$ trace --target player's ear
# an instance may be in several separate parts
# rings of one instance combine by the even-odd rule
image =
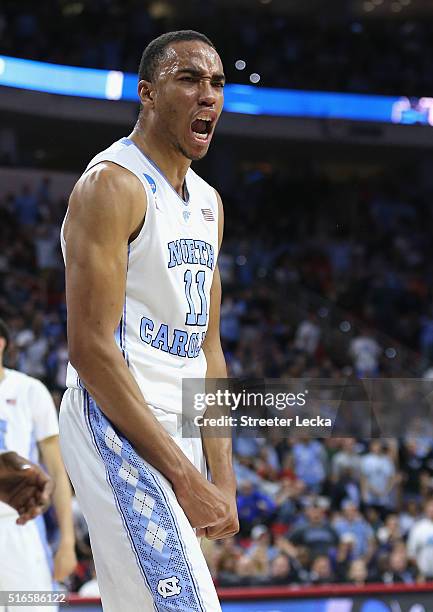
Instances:
[[[152,83],[144,80],[140,80],[138,84],[138,93],[142,106],[149,106],[153,107],[154,99],[154,88]]]

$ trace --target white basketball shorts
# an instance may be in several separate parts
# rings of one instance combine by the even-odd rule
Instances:
[[[9,514],[0,518],[0,591],[53,591],[54,587],[52,576],[52,556],[47,544],[44,520],[42,515],[24,525],[17,525],[15,521],[18,515]],[[56,612],[57,606],[30,605],[20,606],[9,605],[5,606],[0,604],[0,612],[18,612],[24,609],[29,612]]]
[[[181,612],[221,612],[220,606],[214,585],[194,531],[176,498],[171,485],[165,477],[136,453],[127,439],[117,431],[85,390],[68,389],[63,396],[60,413],[60,440],[63,458],[75,490],[79,504],[87,521],[104,612]],[[196,465],[201,454],[196,451],[202,440],[174,439]]]

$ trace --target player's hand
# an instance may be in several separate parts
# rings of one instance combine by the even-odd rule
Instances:
[[[53,487],[52,482],[42,469],[38,466],[21,457],[16,452],[8,452],[0,455],[0,499],[14,508],[20,515],[16,523],[23,524],[45,511],[49,504]]]
[[[214,526],[210,526],[205,529],[199,529],[196,533],[197,537],[205,536],[210,540],[214,540],[232,537],[239,532],[239,524],[236,500],[236,494],[222,489],[221,491],[225,497],[225,499],[229,501],[229,509],[227,514],[223,520]]]
[[[192,527],[197,529],[210,527],[220,525],[225,521],[230,511],[230,504],[218,488],[213,484],[205,479],[199,471],[193,467],[190,471],[186,478],[178,483],[173,483],[173,487],[178,501],[185,513]]]
[[[73,543],[63,543],[61,542],[54,558],[54,581],[63,582],[74,570],[77,564],[77,559],[75,553],[75,547]]]

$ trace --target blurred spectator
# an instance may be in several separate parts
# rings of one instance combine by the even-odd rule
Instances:
[[[358,559],[351,562],[347,575],[347,581],[351,583],[356,586],[361,586],[365,585],[368,581],[368,570],[365,561],[361,559]]]
[[[399,457],[403,472],[404,494],[406,498],[417,498],[420,494],[421,480],[421,476],[425,463],[423,457],[419,455],[417,442],[415,438],[408,438],[402,441]]]
[[[335,453],[332,460],[331,474],[333,482],[337,482],[341,478],[343,471],[347,474],[347,471],[350,470],[350,474],[357,480],[359,480],[361,475],[361,458],[358,450],[356,446],[356,440],[353,438],[343,438],[341,441],[341,450]]]
[[[361,484],[363,501],[365,505],[375,507],[383,514],[387,510],[391,509],[396,504],[392,494],[396,481],[396,472],[393,462],[387,453],[387,446],[380,440],[375,439],[370,442],[369,453],[362,457],[361,469],[362,473]]]
[[[345,500],[342,505],[342,516],[334,521],[334,528],[342,539],[346,534],[350,534],[354,537],[352,550],[353,560],[361,557],[369,562],[374,550],[374,533],[371,527],[368,523],[361,515],[356,505],[351,500]]]
[[[359,507],[361,503],[361,495],[360,478],[355,478],[352,469],[346,468],[342,469],[340,477],[334,480],[330,490],[331,490],[332,505],[333,509],[338,509],[344,500],[349,500],[357,507]]]
[[[250,531],[253,526],[270,518],[272,514],[276,509],[276,505],[272,498],[256,489],[252,482],[245,480],[239,484],[238,490],[237,503],[240,524],[241,534]]]
[[[278,550],[271,542],[271,534],[268,528],[264,525],[259,524],[253,527],[250,534],[252,542],[248,550],[248,555],[256,561],[256,565],[261,568],[261,573],[265,574],[269,573],[269,569],[272,562],[278,554]]]
[[[312,564],[310,576],[310,580],[313,585],[323,585],[333,583],[335,580],[335,576],[332,569],[329,557],[325,555],[319,555],[314,559]]]
[[[310,314],[308,318],[301,322],[297,329],[295,337],[294,345],[298,350],[304,351],[310,355],[314,355],[318,347],[321,333],[320,328],[317,323],[317,316],[314,314]]]
[[[267,581],[262,583],[276,586],[281,585],[291,585],[296,579],[296,575],[292,567],[289,557],[281,552],[272,560],[271,565],[270,574]]]
[[[424,517],[415,522],[409,533],[407,545],[408,555],[416,565],[420,573],[424,579],[433,579],[433,498],[426,499],[424,507]]]
[[[386,516],[384,524],[378,529],[376,534],[379,545],[382,551],[390,552],[397,543],[401,542],[403,538],[398,515],[394,513],[391,513]]]
[[[222,575],[234,573],[237,559],[241,556],[242,552],[241,548],[237,544],[235,538],[228,538],[216,543],[212,542],[215,546],[210,547],[209,545],[210,541],[205,539],[202,543],[205,556],[212,574],[218,578]]]
[[[234,566],[234,571],[226,572],[221,572],[219,575],[219,584],[222,586],[251,586],[260,582],[260,569],[256,566],[255,561],[245,554],[241,554],[235,561]]]
[[[298,510],[297,502],[304,492],[305,486],[301,480],[290,478],[283,478],[281,481],[281,486],[275,497],[275,500],[278,508],[276,514],[276,522],[288,526],[294,523],[297,516]]]
[[[15,196],[14,209],[20,224],[25,227],[35,225],[38,213],[37,206],[37,198],[31,191],[29,185],[24,185],[20,195]]]
[[[355,544],[355,536],[351,533],[344,533],[341,537],[339,543],[334,559],[336,578],[339,582],[344,582],[349,568],[350,564],[354,559],[353,549]]]
[[[403,537],[406,537],[408,533],[414,524],[420,517],[419,503],[415,500],[409,499],[404,505],[400,514],[399,519],[400,529]]]
[[[353,358],[356,373],[359,378],[377,376],[379,371],[379,357],[381,353],[381,348],[371,331],[365,328],[363,332],[352,340],[349,351]]]
[[[318,440],[314,440],[307,437],[303,437],[293,444],[293,450],[292,448],[294,471],[297,478],[303,481],[310,492],[318,493],[326,476],[326,455],[323,446]]]
[[[338,534],[326,517],[322,501],[318,499],[308,501],[305,513],[306,517],[306,521],[304,525],[295,529],[289,536],[290,542],[297,547],[301,546],[307,548],[312,558],[322,554],[328,555],[332,549],[337,547],[339,540]]]
[[[404,549],[397,548],[391,552],[389,559],[389,569],[383,574],[382,579],[384,583],[388,584],[403,583],[410,584],[415,582],[415,576],[413,570],[409,567],[407,554]]]

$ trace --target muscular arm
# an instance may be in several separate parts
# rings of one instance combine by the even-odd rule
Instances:
[[[127,271],[127,248],[130,237],[136,235],[143,222],[147,204],[143,187],[132,173],[111,163],[104,163],[96,166],[80,179],[71,196],[65,228],[66,250],[66,295],[68,310],[68,334],[70,359],[89,393],[107,417],[129,440],[141,456],[160,471],[173,485],[176,494],[192,525],[207,527],[216,518],[212,506],[216,504],[216,513],[222,512],[221,503],[209,494],[210,486],[152,414],[115,341],[114,334],[122,315]],[[201,508],[194,496],[199,495],[203,488],[210,499],[201,500]],[[209,518],[207,523],[204,519],[205,509]]]
[[[230,502],[230,512],[225,525],[221,525],[217,528],[207,529],[207,536],[215,539],[232,535],[238,531],[238,523],[236,507],[236,482],[232,464],[232,440],[229,432],[227,437],[217,437],[211,433],[208,437],[204,431],[203,443],[206,459],[211,475],[211,480],[223,493]],[[202,346],[207,362],[206,378],[227,378],[227,372],[225,360],[221,345],[220,336],[221,281],[218,266],[216,267],[211,288],[209,322],[207,333]],[[218,229],[219,247],[221,246],[223,231],[223,208],[220,196],[217,194],[219,206],[219,225]]]

